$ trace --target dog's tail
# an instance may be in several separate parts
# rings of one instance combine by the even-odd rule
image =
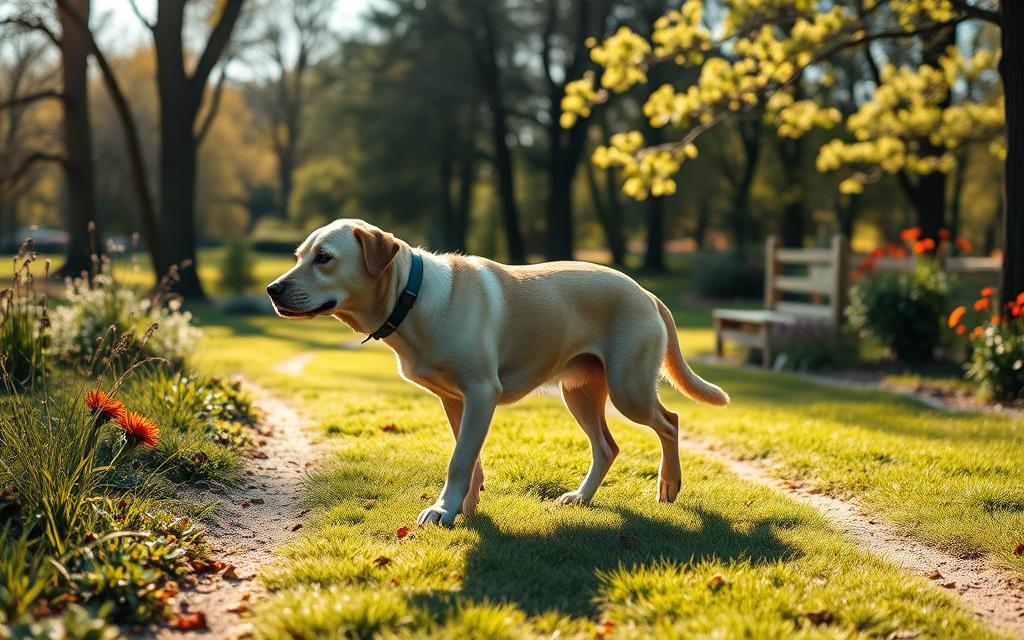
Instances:
[[[705,380],[692,371],[681,354],[675,323],[670,311],[661,301],[652,295],[665,326],[668,336],[668,343],[663,362],[663,367],[668,379],[676,389],[694,401],[717,405],[724,405],[729,403],[730,399],[727,393],[719,387]]]

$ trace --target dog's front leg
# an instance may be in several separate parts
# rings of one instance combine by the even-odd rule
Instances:
[[[463,409],[455,447],[449,464],[447,479],[439,499],[434,505],[422,511],[417,521],[420,526],[431,524],[452,525],[470,489],[480,452],[493,416],[499,394],[495,389],[475,388],[464,393]]]

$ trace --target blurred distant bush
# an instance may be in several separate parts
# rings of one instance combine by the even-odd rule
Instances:
[[[307,237],[307,232],[302,228],[279,218],[264,217],[257,221],[249,236],[250,247],[255,251],[277,253],[291,253]]]
[[[342,211],[352,192],[350,170],[338,159],[329,157],[313,160],[305,164],[296,171],[294,189],[290,197],[289,208],[291,219],[301,225],[319,225],[336,218],[343,217]]]
[[[762,299],[764,295],[764,270],[761,262],[753,263],[730,254],[719,253],[715,254],[706,254],[699,258],[694,269],[693,281],[695,290],[703,297],[715,299]]]
[[[223,290],[232,294],[241,294],[250,290],[255,284],[255,277],[253,271],[253,256],[249,242],[243,238],[236,237],[229,240],[225,243],[225,252],[221,266],[220,285]]]
[[[849,306],[845,312],[852,328],[876,339],[900,360],[908,362],[930,361],[941,338],[942,320],[946,313],[951,285],[950,279],[935,260],[921,259],[913,270],[908,272],[875,272],[867,275],[851,289]]]

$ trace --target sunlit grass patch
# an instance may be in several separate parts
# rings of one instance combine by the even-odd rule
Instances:
[[[592,507],[560,507],[546,496],[572,488],[586,469],[586,444],[553,399],[539,398],[525,403],[535,419],[520,422],[517,416],[500,414],[485,453],[486,488],[478,515],[460,519],[454,529],[426,528],[399,534],[437,494],[450,444],[440,409],[421,402],[419,424],[396,432],[367,432],[357,427],[332,439],[339,448],[311,482],[306,505],[314,510],[304,534],[281,550],[276,564],[263,578],[275,595],[261,607],[256,623],[263,637],[335,637],[339,628],[356,637],[391,633],[448,637],[533,637],[559,630],[563,636],[586,636],[601,622],[613,620],[616,637],[690,637],[722,632],[728,637],[850,636],[883,637],[900,630],[946,637],[986,637],[945,594],[854,547],[816,513],[765,488],[736,479],[723,468],[694,455],[683,456],[684,489],[674,506],[653,501],[658,446],[650,432],[616,421],[612,428],[624,451]]]

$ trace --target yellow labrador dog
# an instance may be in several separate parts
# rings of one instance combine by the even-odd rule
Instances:
[[[544,384],[558,381],[565,404],[591,442],[592,462],[579,488],[558,498],[565,505],[590,502],[619,451],[604,418],[607,397],[626,418],[651,427],[660,439],[662,453],[657,490],[658,501],[672,502],[680,489],[681,478],[678,448],[678,416],[661,405],[656,390],[660,370],[680,392],[696,401],[722,405],[730,401],[725,391],[694,374],[680,353],[673,317],[665,304],[630,278],[612,269],[583,262],[559,262],[510,267],[481,257],[427,253],[364,221],[343,218],[314,231],[296,251],[297,264],[267,287],[278,314],[289,319],[332,315],[357,331],[382,340],[397,354],[402,377],[438,395],[456,438],[445,485],[436,503],[419,514],[418,524],[452,525],[457,514],[475,512],[484,475],[478,459],[497,404],[513,403]]]

